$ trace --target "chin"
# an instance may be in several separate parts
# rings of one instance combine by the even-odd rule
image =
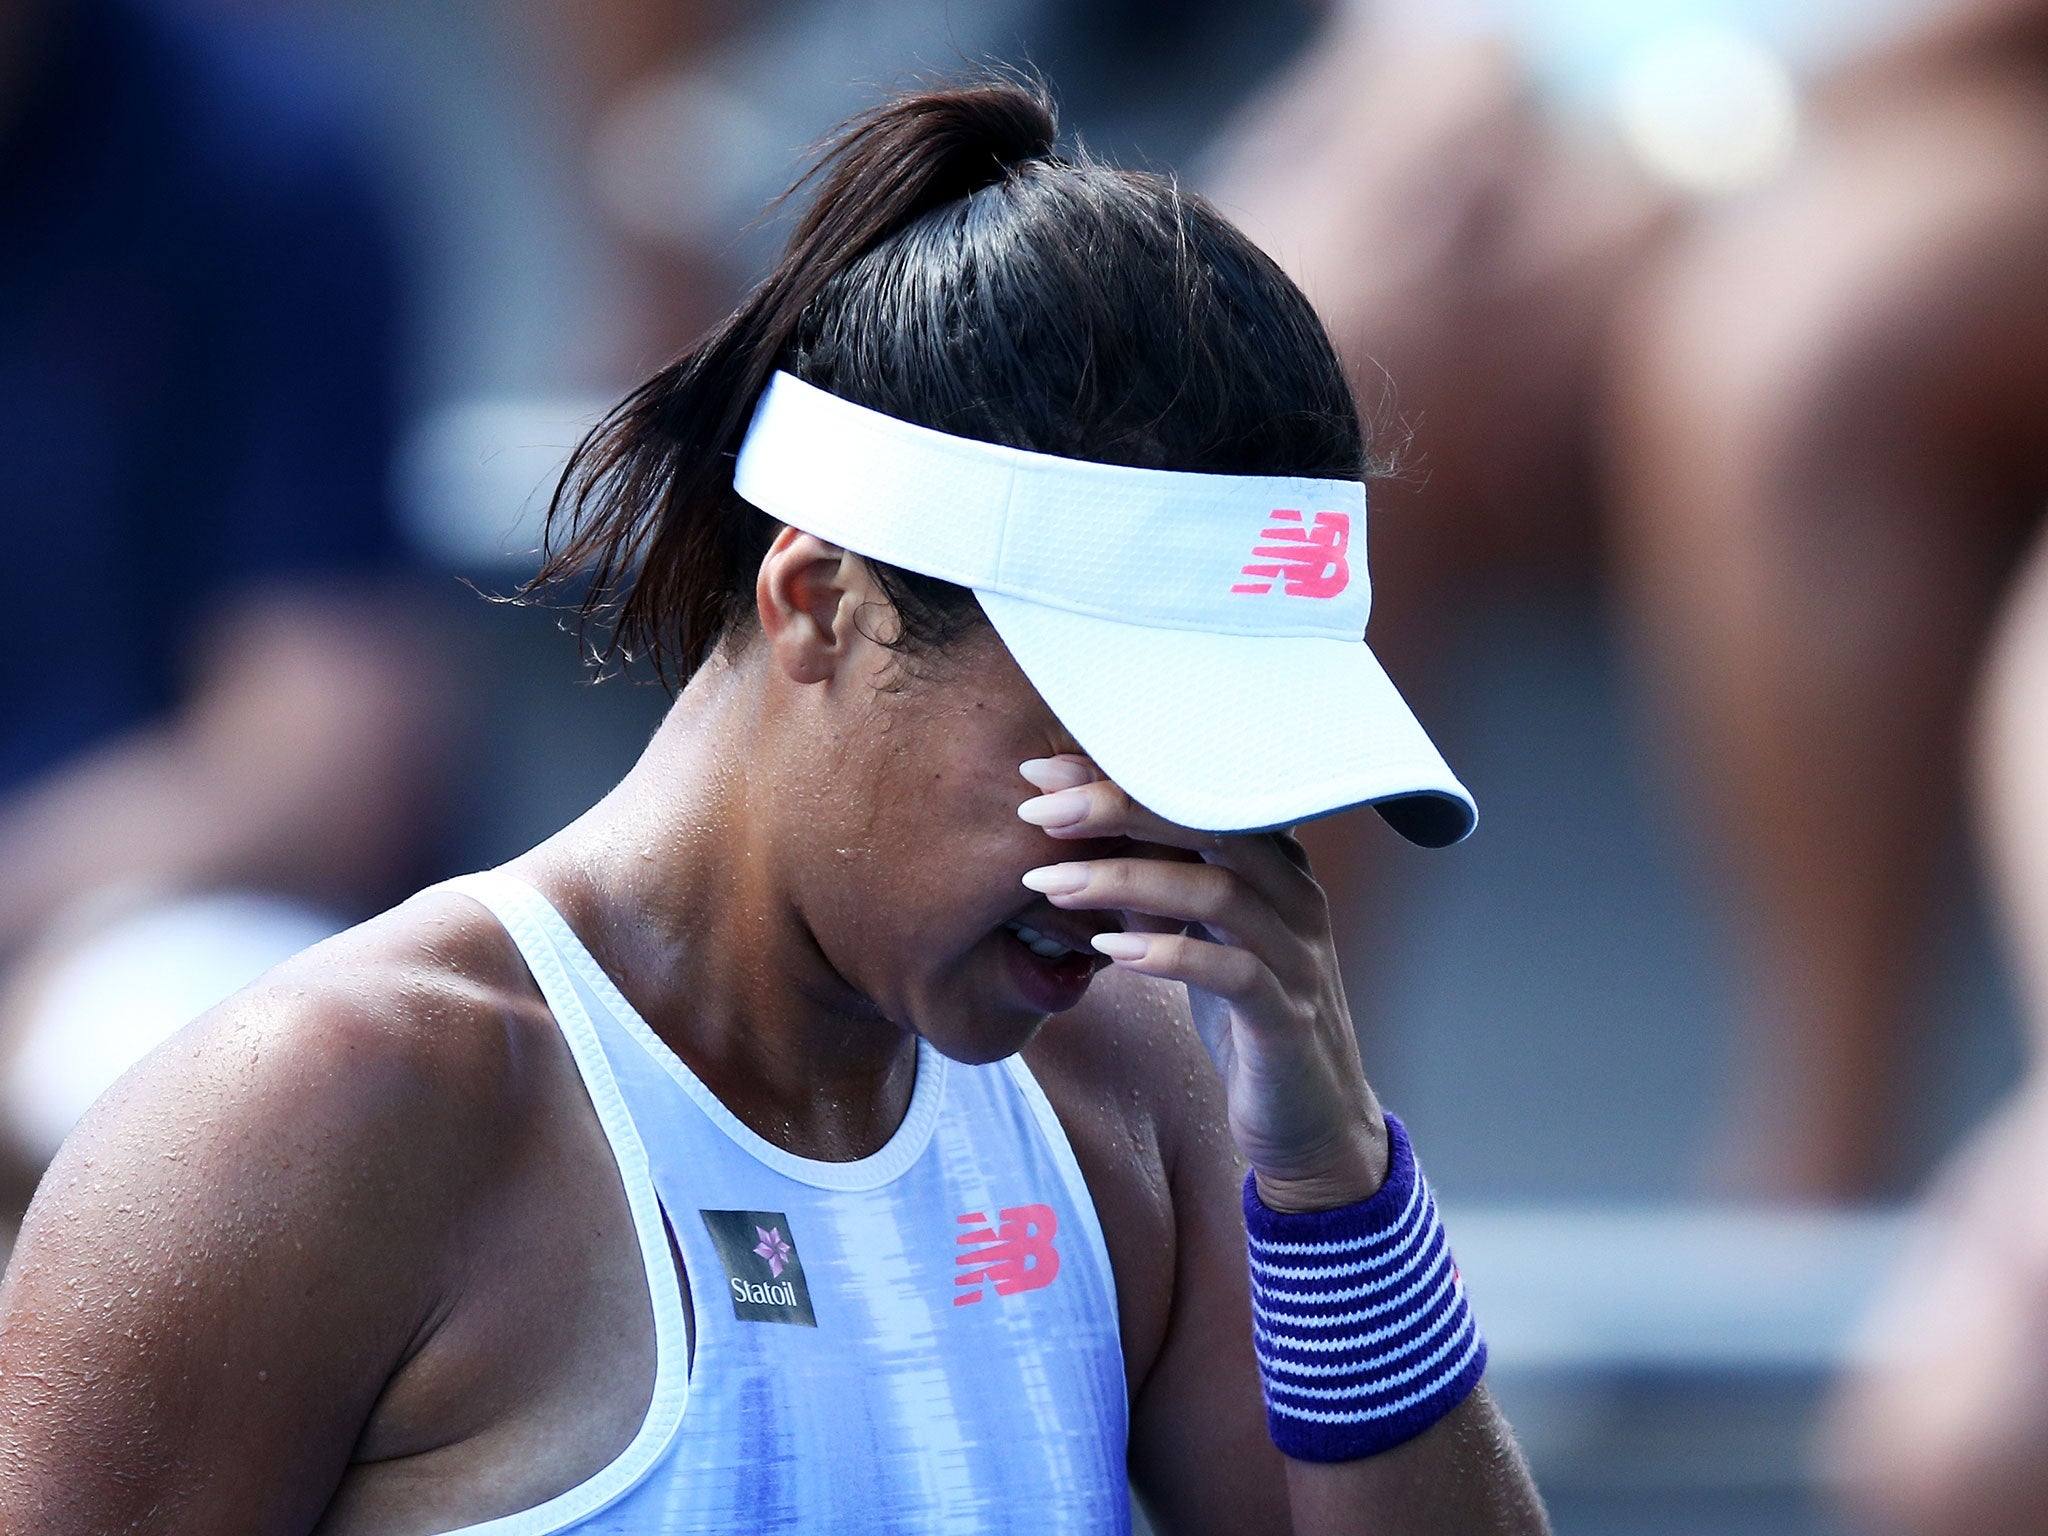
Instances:
[[[999,1012],[992,1008],[970,1019],[915,1029],[918,1035],[949,1060],[972,1066],[984,1065],[1015,1055],[1033,1039],[1049,1016]]]
[[[987,935],[969,954],[968,962],[932,978],[921,991],[924,1007],[908,1009],[902,1016],[910,1028],[947,1058],[968,1065],[983,1065],[1014,1055],[1027,1046],[1049,1018],[1077,1007],[1108,962],[1101,957],[1070,952],[1054,960],[1032,954],[1017,937],[999,929]]]

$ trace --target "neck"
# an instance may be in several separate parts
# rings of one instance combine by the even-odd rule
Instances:
[[[550,896],[651,1027],[735,1114],[765,1138],[800,1155],[838,1162],[867,1155],[888,1141],[906,1110],[915,1075],[915,1040],[848,985],[821,953],[802,914],[774,809],[792,803],[774,768],[775,721],[744,657],[712,660],[691,680],[631,773],[599,805],[514,865]]]

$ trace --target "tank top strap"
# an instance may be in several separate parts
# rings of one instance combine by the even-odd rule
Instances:
[[[630,1210],[652,1308],[656,1346],[656,1380],[647,1413],[633,1441],[601,1473],[554,1499],[515,1515],[467,1528],[464,1536],[531,1536],[565,1529],[624,1497],[659,1464],[682,1421],[690,1390],[688,1343],[679,1284],[647,1151],[624,1098],[590,1010],[565,961],[562,940],[576,942],[552,904],[530,885],[504,871],[490,870],[445,881],[440,888],[468,897],[489,910],[513,939],[567,1042],[617,1165]]]

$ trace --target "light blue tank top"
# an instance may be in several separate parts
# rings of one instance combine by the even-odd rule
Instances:
[[[652,1402],[632,1443],[595,1477],[533,1509],[465,1528],[461,1536],[792,1531],[860,1533],[1128,1532],[1126,1392],[1113,1281],[1097,1217],[1062,1127],[1020,1057],[977,1068],[951,1062],[920,1041],[913,1098],[901,1127],[878,1153],[847,1164],[810,1161],[775,1147],[742,1124],[644,1023],[548,901],[517,878],[496,871],[448,883],[491,910],[514,938],[570,1047],[621,1172],[652,1299],[658,1360]],[[692,1365],[664,1212],[686,1271],[697,1336]]]

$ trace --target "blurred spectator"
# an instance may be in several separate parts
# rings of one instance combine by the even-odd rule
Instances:
[[[1980,751],[1981,841],[2003,898],[2005,926],[2031,1029],[2031,1072],[2007,1105],[1954,1160],[1932,1195],[1905,1264],[1866,1325],[1860,1372],[1841,1394],[1828,1442],[1829,1469],[1867,1530],[1897,1536],[2016,1536],[2048,1529],[2048,786],[2040,767],[2048,758],[2048,540],[2036,546],[1993,648],[1984,699]]]
[[[376,203],[321,95],[282,61],[141,0],[0,0],[0,496],[13,574],[5,612],[12,641],[0,663],[0,1134],[29,1174],[100,1087],[183,1020],[419,871],[433,771],[434,649],[399,597],[400,548],[387,502],[399,294]]]
[[[1321,40],[1229,138],[1206,189],[1304,285],[1351,364],[1361,403],[1399,454],[1398,472],[1373,484],[1369,519],[1373,567],[1399,576],[1375,587],[1373,644],[1405,691],[1427,691],[1461,608],[1496,571],[1522,579],[1590,564],[1595,538],[1598,396],[1603,323],[1616,289],[1656,240],[1665,200],[1610,140],[1548,109],[1512,40],[1485,23],[1485,6],[1355,0],[1334,7]],[[1331,899],[1347,961],[1372,972],[1381,931],[1373,875],[1387,850],[1360,818],[1336,817],[1303,833]]]
[[[1801,1198],[1860,1195],[1895,1174],[1903,1041],[1916,1006],[1941,855],[1953,829],[1962,705],[1999,590],[2048,494],[2048,292],[2048,15],[2039,0],[1961,0],[1816,87],[1804,139],[1793,147],[1789,99],[1762,64],[1730,75],[1760,103],[1745,187],[1732,131],[1691,158],[1662,153],[1651,123],[1628,139],[1543,111],[1500,33],[1399,4],[1349,14],[1225,177],[1223,190],[1304,278],[1355,360],[1387,365],[1414,420],[1427,499],[1398,484],[1379,496],[1374,551],[1404,578],[1374,622],[1379,645],[1428,652],[1452,586],[1484,569],[1563,567],[1606,548],[1716,836],[1742,943],[1742,1082],[1716,1162],[1721,1180]],[[1362,849],[1324,848],[1336,877],[1361,881]]]
[[[2035,0],[1971,5],[1838,81],[1819,97],[1809,145],[1775,186],[1687,232],[1623,314],[1615,385],[1619,547],[1638,610],[1725,840],[1751,961],[1746,1124],[1765,1182],[1797,1194],[1861,1194],[1888,1174],[1908,1093],[1905,1044],[1921,1013],[1929,918],[1955,828],[1965,710],[1995,606],[2048,497],[2048,290],[2048,7]]]
[[[946,0],[784,0],[743,8],[690,0],[606,0],[563,10],[554,22],[590,139],[590,183],[638,278],[650,354],[628,369],[635,375],[721,315],[780,247],[793,204],[761,217],[805,162],[805,149],[848,117],[920,72],[953,73],[998,61],[1045,71],[1059,98],[1064,132],[1118,159],[1183,163],[1211,136],[1226,114],[1301,45],[1317,0],[1271,0],[1251,8],[1230,0],[982,0],[969,7]]]

